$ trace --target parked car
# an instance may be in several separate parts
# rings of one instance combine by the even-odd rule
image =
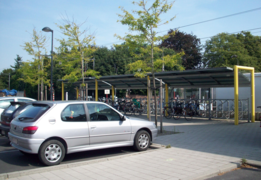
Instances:
[[[3,137],[4,136],[8,137],[8,133],[10,130],[10,124],[13,119],[22,112],[23,112],[26,107],[27,106],[31,104],[31,102],[11,102],[11,105],[3,111],[1,115],[0,126],[0,133]]]
[[[25,97],[21,97],[11,96],[9,97],[0,97],[0,122],[1,120],[1,115],[4,110],[8,107],[9,107],[11,102],[22,102],[37,101],[34,99],[29,98]]]
[[[56,165],[60,163],[66,154],[84,151],[100,149],[123,146],[133,146],[136,150],[141,151],[147,150],[151,143],[155,140],[157,133],[157,129],[154,123],[146,120],[135,118],[130,118],[125,116],[115,109],[108,105],[102,102],[80,101],[61,101],[43,102],[34,102],[30,105],[20,114],[12,120],[9,135],[11,145],[25,154],[37,154],[42,163],[46,165]]]

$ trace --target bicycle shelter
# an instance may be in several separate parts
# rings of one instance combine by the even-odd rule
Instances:
[[[250,67],[239,66],[235,65],[233,69],[229,67],[210,68],[204,69],[200,69],[180,71],[168,71],[155,73],[156,86],[159,87],[160,85],[160,79],[165,85],[165,103],[168,103],[168,87],[177,88],[200,88],[204,87],[208,88],[219,87],[234,87],[235,116],[234,115],[235,125],[238,125],[238,81],[240,78],[240,84],[247,87],[251,85],[251,97],[252,101],[251,106],[252,111],[251,114],[251,122],[255,122],[255,95],[254,88],[255,84],[254,79],[254,68]],[[86,84],[87,93],[89,89],[90,90],[95,90],[95,101],[98,101],[98,90],[105,89],[112,89],[112,100],[114,100],[114,88],[121,89],[148,89],[147,97],[149,102],[150,87],[153,87],[151,79],[152,79],[152,74],[148,72],[147,77],[141,78],[137,77],[136,78],[134,74],[122,75],[103,76],[98,79],[94,77],[85,77],[84,81]],[[251,71],[251,81],[245,77],[242,73],[238,72],[238,69],[249,70]],[[64,100],[64,83],[68,83],[68,80],[57,80],[62,82],[62,100]],[[82,83],[82,79],[77,80],[74,84],[78,86]],[[78,88],[77,91],[78,94]]]

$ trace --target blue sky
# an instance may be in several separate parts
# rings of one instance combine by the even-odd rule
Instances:
[[[60,46],[57,40],[63,37],[55,23],[60,23],[63,15],[67,14],[69,18],[73,17],[76,21],[80,23],[87,20],[82,28],[90,28],[90,33],[94,32],[96,37],[95,41],[98,46],[105,46],[110,47],[113,43],[120,42],[113,34],[124,35],[128,30],[127,26],[124,26],[117,22],[118,18],[117,13],[121,13],[119,6],[123,6],[125,9],[130,10],[138,8],[130,3],[134,0],[97,0],[93,1],[87,0],[46,0],[42,1],[28,0],[1,0],[0,3],[0,72],[6,68],[10,68],[10,65],[14,65],[15,59],[17,54],[21,56],[24,61],[33,59],[21,46],[26,42],[31,41],[31,34],[34,28],[40,32],[43,27],[47,26],[54,30],[54,48]],[[173,16],[177,17],[169,24],[159,27],[158,32],[162,31],[166,34],[169,29],[214,18],[232,14],[261,7],[261,0],[176,0],[172,9],[161,18],[167,20]],[[251,12],[231,17],[214,21],[183,28],[180,31],[193,34],[200,38],[212,36],[224,32],[230,33],[257,28],[261,28],[261,10]],[[47,33],[43,32],[49,40],[47,48],[50,53],[51,43],[51,33]],[[250,31],[255,35],[261,36],[261,29]],[[202,39],[203,45],[206,39]]]

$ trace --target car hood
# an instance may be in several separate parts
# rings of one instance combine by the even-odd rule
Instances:
[[[150,122],[152,121],[148,121],[148,120],[135,117],[132,117],[128,116],[127,118],[132,121],[143,121]]]

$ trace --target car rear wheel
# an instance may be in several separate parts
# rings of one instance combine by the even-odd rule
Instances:
[[[134,142],[134,148],[139,151],[143,151],[147,150],[150,145],[151,138],[149,133],[147,131],[143,130],[139,131],[138,131],[135,137]]]
[[[49,140],[42,144],[42,145],[38,154],[39,158],[43,164],[50,166],[54,165],[58,165],[63,159],[65,155],[65,149],[63,143],[57,140]]]

